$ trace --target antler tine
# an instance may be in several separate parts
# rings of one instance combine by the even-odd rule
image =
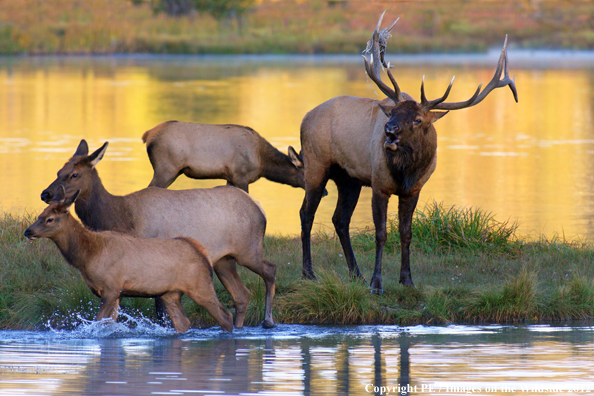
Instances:
[[[399,19],[396,19],[387,29],[380,29],[383,18],[386,11],[381,14],[371,39],[367,43],[366,49],[362,53],[371,53],[371,58],[370,62],[373,66],[373,70],[376,76],[381,79],[380,74],[382,64],[386,69],[388,66],[383,59],[388,38],[391,37],[390,32]]]
[[[391,37],[390,32],[399,19],[396,19],[387,29],[380,29],[386,10],[381,15],[374,31],[372,38],[368,43],[364,53],[371,53],[371,58],[370,62],[364,55],[363,57],[365,61],[365,69],[368,75],[375,83],[382,92],[397,102],[400,100],[400,90],[393,76],[389,70],[389,65],[386,64],[383,57],[388,38]],[[388,75],[395,89],[394,91],[381,81],[381,64],[387,69]]]
[[[451,79],[449,86],[442,97],[431,101],[428,101],[426,98],[424,86],[424,75],[422,79],[421,90],[421,107],[427,111],[433,109],[438,105],[445,101],[449,95],[454,82],[455,76]]]
[[[400,101],[400,94],[401,92],[398,84],[397,83],[390,70],[390,68],[387,68],[386,70],[389,78],[392,83],[394,87],[394,91],[395,95],[392,99],[396,102]]]
[[[383,10],[385,11],[381,14],[376,27],[374,31],[373,36],[375,36],[380,33],[379,32],[383,18],[386,12],[386,10]]]
[[[492,91],[497,88],[509,86],[514,96],[515,101],[518,102],[517,92],[515,84],[515,76],[514,79],[509,78],[507,53],[507,35],[506,35],[502,51],[493,77],[489,83],[485,87],[481,93],[482,82],[475,93],[469,100],[462,102],[440,103],[428,109],[447,110],[454,110],[461,109],[477,105]],[[503,78],[499,77],[503,74]]]
[[[363,56],[365,65],[365,69],[367,73],[370,78],[378,87],[385,95],[392,99],[396,103],[400,101],[400,91],[391,73],[388,68],[388,75],[397,90],[395,91],[390,88],[382,81],[377,77],[373,71],[369,62],[365,56]]]

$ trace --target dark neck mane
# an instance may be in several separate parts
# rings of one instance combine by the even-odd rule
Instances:
[[[406,195],[429,168],[435,156],[436,148],[436,144],[432,144],[428,141],[422,144],[423,149],[417,151],[413,151],[407,148],[401,149],[395,152],[389,151],[385,151],[391,174],[398,187],[398,195]]]

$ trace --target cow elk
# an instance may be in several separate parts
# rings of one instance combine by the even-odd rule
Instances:
[[[69,208],[79,195],[80,191],[75,192],[73,196],[66,198],[64,188],[60,187],[54,199],[33,224],[24,233],[25,237],[32,239],[43,237],[51,239],[57,246],[68,263],[78,269],[92,292],[101,299],[101,306],[96,320],[101,320],[105,318],[117,319],[119,302],[121,297],[151,297],[160,296],[172,320],[176,331],[183,332],[188,330],[190,323],[182,308],[180,299],[184,293],[200,306],[206,309],[222,328],[227,331],[233,331],[233,317],[222,305],[217,298],[212,280],[213,268],[204,247],[190,238],[162,239],[143,238],[112,231],[94,232],[87,229],[70,215]]]
[[[154,171],[154,176],[149,186],[166,188],[174,182],[179,175],[184,174],[188,177],[196,179],[226,179],[227,183],[248,192],[248,185],[263,177],[271,181],[297,187],[304,188],[303,171],[303,164],[300,157],[294,149],[289,146],[288,155],[281,153],[251,128],[238,125],[216,125],[171,121],[167,121],[144,133],[142,139],[146,145],[148,155]]]
[[[75,212],[84,225],[95,231],[117,231],[147,238],[174,238],[180,236],[194,239],[206,247],[215,272],[235,303],[236,312],[234,325],[238,328],[243,327],[250,293],[239,277],[236,268],[236,263],[249,269],[263,278],[266,290],[264,327],[273,327],[272,304],[275,292],[276,265],[263,259],[263,243],[266,226],[266,216],[260,205],[245,192],[235,187],[223,186],[207,189],[173,190],[151,187],[123,196],[114,196],[105,189],[95,167],[104,156],[108,143],[89,155],[87,142],[82,139],[73,157],[58,172],[57,178],[40,196],[48,204],[57,193],[60,186],[64,186],[67,197],[80,190],[80,195],[75,204]]]
[[[507,62],[506,39],[493,78],[482,92],[480,85],[471,98],[463,102],[445,103],[452,86],[453,78],[443,97],[433,100],[426,100],[424,82],[421,86],[421,103],[416,102],[410,95],[401,92],[396,81],[384,59],[385,46],[390,31],[396,22],[386,29],[380,30],[382,14],[368,46],[371,51],[371,64],[364,55],[366,72],[370,78],[388,98],[380,100],[348,96],[335,97],[318,106],[305,115],[301,125],[302,154],[305,167],[305,197],[300,212],[302,228],[303,265],[302,272],[305,278],[315,279],[311,256],[311,230],[315,214],[328,179],[335,180],[338,191],[338,202],[332,220],[343,249],[348,267],[352,276],[362,278],[351,245],[349,231],[350,220],[358,200],[362,186],[370,186],[372,190],[372,211],[376,234],[375,266],[370,285],[372,292],[382,292],[381,270],[383,250],[387,235],[386,225],[388,201],[391,195],[399,196],[398,214],[401,249],[400,283],[413,286],[409,258],[409,249],[412,235],[411,228],[413,214],[422,188],[436,168],[437,133],[433,124],[449,111],[466,108],[479,104],[492,90],[509,85],[517,102],[517,94],[514,80],[509,78]],[[385,67],[393,89],[381,81],[380,64]],[[443,113],[435,110],[448,110]]]

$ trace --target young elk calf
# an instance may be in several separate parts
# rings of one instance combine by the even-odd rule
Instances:
[[[196,179],[226,179],[227,183],[248,192],[248,185],[263,177],[272,181],[304,189],[303,164],[300,157],[293,148],[289,146],[288,155],[281,153],[251,128],[237,125],[214,125],[171,121],[167,121],[144,133],[142,137],[147,146],[148,155],[154,170],[154,176],[148,187],[166,188],[173,183],[180,174]]]
[[[111,231],[95,232],[88,230],[70,215],[69,210],[81,191],[66,199],[64,187],[60,187],[54,201],[41,213],[36,222],[27,229],[24,235],[31,240],[41,237],[49,238],[55,243],[68,263],[78,269],[94,294],[101,298],[101,305],[97,320],[111,317],[114,321],[117,317],[120,297],[151,297],[160,296],[173,322],[176,332],[186,332],[191,324],[182,308],[180,301],[182,294],[186,294],[200,306],[206,309],[222,328],[227,331],[233,331],[233,316],[223,307],[216,296],[213,284],[213,267],[207,256],[205,248],[194,240],[189,238],[161,239],[140,238],[125,234]]]

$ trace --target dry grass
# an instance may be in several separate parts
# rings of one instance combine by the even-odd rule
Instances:
[[[465,0],[431,1],[358,1],[333,2],[320,0],[298,1],[294,0],[262,1],[248,12],[240,31],[236,21],[218,21],[207,15],[197,14],[181,17],[171,17],[153,12],[150,2],[146,1],[138,6],[127,0],[21,0],[0,2],[0,53],[8,54],[21,53],[37,54],[142,52],[167,53],[357,53],[362,50],[382,10],[387,9],[387,19],[400,18],[389,46],[389,51],[415,53],[424,52],[481,51],[500,44],[507,33],[513,46],[537,48],[594,48],[594,3],[586,1],[469,1]]]

